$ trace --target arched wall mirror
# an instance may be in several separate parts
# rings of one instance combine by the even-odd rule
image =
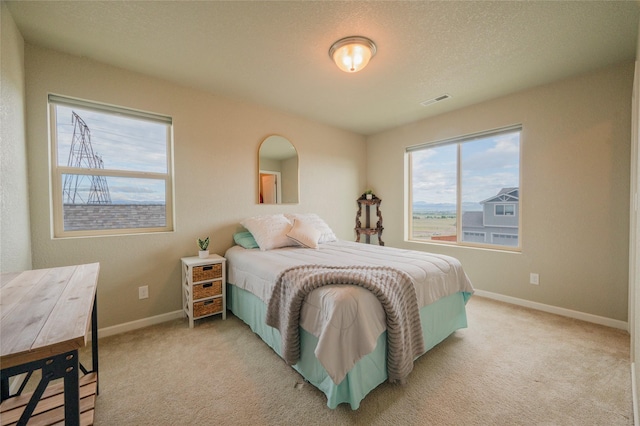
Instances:
[[[296,150],[292,143],[284,137],[277,135],[273,135],[266,138],[261,144],[259,149],[258,182],[259,193],[258,194],[258,202],[262,204],[294,204],[299,202],[298,161],[298,155]]]

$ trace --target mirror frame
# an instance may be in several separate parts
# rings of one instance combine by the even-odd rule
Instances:
[[[263,205],[292,204],[299,204],[300,200],[300,160],[298,151],[291,141],[285,136],[278,134],[270,134],[262,140],[258,148],[257,178],[258,182],[257,191],[257,203]],[[273,139],[287,142],[293,150],[293,154],[289,157],[282,158],[285,159],[296,157],[296,167],[295,174],[290,174],[295,176],[295,201],[280,202],[276,201],[276,203],[264,203],[261,198],[262,192],[262,178],[263,172],[268,171],[281,176],[282,170],[277,171],[273,170],[269,170],[265,168],[262,159],[261,152],[266,143],[275,140]],[[278,183],[282,181],[286,181],[287,177],[285,175]],[[277,195],[281,196],[282,192],[287,192],[281,188],[281,193]]]

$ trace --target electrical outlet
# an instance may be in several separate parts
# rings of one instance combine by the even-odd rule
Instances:
[[[149,295],[148,286],[144,285],[146,286],[141,286],[138,288],[139,292],[139,299],[145,299],[149,297]]]
[[[530,284],[537,285],[539,285],[539,274],[537,273],[530,273]]]

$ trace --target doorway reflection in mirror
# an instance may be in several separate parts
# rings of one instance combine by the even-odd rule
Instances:
[[[294,204],[299,202],[298,167],[298,155],[294,146],[284,137],[277,135],[273,135],[268,137],[261,143],[259,151],[259,167],[258,174],[259,180],[258,185],[259,191],[258,198],[258,202],[262,204]]]

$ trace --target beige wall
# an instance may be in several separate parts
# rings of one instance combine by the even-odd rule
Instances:
[[[627,322],[629,227],[630,127],[633,63],[626,63],[479,104],[372,136],[367,139],[367,182],[383,200],[384,233],[383,238],[388,245],[450,254],[460,259],[476,288],[490,292]],[[429,244],[404,242],[404,148],[408,146],[505,126],[522,122],[522,178],[521,185],[522,231],[522,253],[512,253]],[[540,273],[540,286],[529,285],[529,272]]]
[[[33,254],[33,267],[38,268],[99,261],[101,265],[98,290],[99,306],[99,323],[101,328],[178,310],[181,304],[179,257],[197,255],[196,237],[209,235],[212,239],[210,251],[222,254],[232,245],[232,235],[241,219],[253,215],[280,212],[316,212],[327,221],[339,237],[351,239],[352,235],[355,199],[364,186],[366,165],[361,155],[365,148],[364,137],[259,106],[231,100],[77,57],[67,55],[26,44],[25,54],[28,144]],[[92,238],[52,239],[50,226],[47,103],[47,93],[60,94],[169,115],[174,119],[174,142],[176,231],[172,233]],[[257,205],[257,150],[263,139],[270,134],[282,134],[294,144],[299,154],[300,168],[300,203],[296,205],[272,206]],[[137,287],[148,284],[150,299],[139,301]]]
[[[29,215],[29,201],[26,195],[28,190],[26,143],[25,128],[25,108],[24,41],[3,1],[0,5],[0,106],[0,236],[0,272],[8,272],[32,269]]]

